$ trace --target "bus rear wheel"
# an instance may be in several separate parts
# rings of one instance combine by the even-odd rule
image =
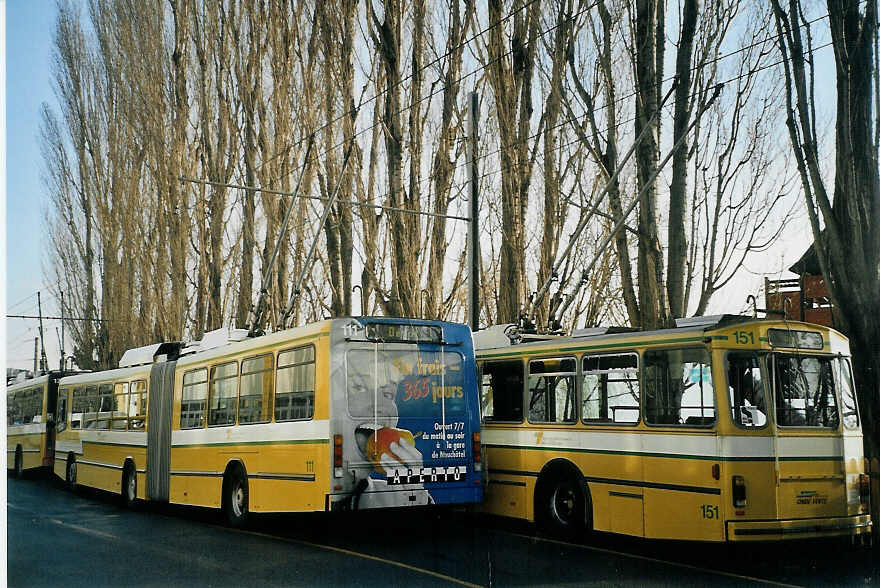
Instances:
[[[23,455],[21,446],[17,446],[16,449],[14,459],[14,469],[13,473],[14,477],[20,479],[23,475]]]
[[[74,457],[69,457],[67,462],[66,471],[66,477],[65,477],[67,488],[72,492],[76,490],[77,484],[77,466],[76,461]]]
[[[577,482],[571,477],[559,477],[549,481],[540,494],[538,504],[539,525],[547,532],[555,536],[572,537],[582,532],[585,528],[585,502],[584,493]]]
[[[237,468],[228,472],[224,479],[223,490],[222,510],[229,525],[236,528],[241,527],[246,523],[248,517],[249,507],[249,496],[247,478],[241,470]]]
[[[127,508],[133,508],[137,498],[137,480],[135,468],[132,466],[131,462],[127,462],[123,470],[121,493],[123,505]]]

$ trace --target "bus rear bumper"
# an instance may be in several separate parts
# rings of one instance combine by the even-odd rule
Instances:
[[[826,518],[761,521],[727,521],[727,536],[729,541],[761,541],[842,536],[853,536],[871,532],[872,526],[871,516],[866,514],[857,516]]]

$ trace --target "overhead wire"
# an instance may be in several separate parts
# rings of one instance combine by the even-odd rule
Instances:
[[[772,34],[750,44],[712,58],[690,68],[693,73],[701,67],[713,64],[751,49],[773,42],[779,34]],[[727,84],[779,65],[783,62],[779,61],[758,68],[718,83]],[[498,154],[523,141],[519,139],[507,145],[500,145],[495,149],[486,153],[479,154],[474,161],[481,161]],[[613,104],[617,105],[638,95],[634,91],[614,99]],[[826,13],[799,25],[801,27],[809,26],[821,20],[829,18],[830,14]],[[421,188],[429,187],[431,182],[436,178],[436,174],[431,174],[418,182]],[[569,124],[577,124],[577,119],[567,118],[549,128],[557,129]],[[512,168],[509,166],[479,175],[481,180]],[[451,171],[452,174],[470,164],[468,160],[454,166]],[[554,150],[560,150],[579,142],[579,138],[560,145]],[[635,121],[635,116],[615,125],[615,130]],[[544,36],[561,25],[560,23],[538,33],[539,38]],[[598,3],[592,3],[569,18],[575,19],[587,9],[594,7]],[[537,139],[547,128],[528,136],[525,140],[530,141]],[[459,82],[475,72],[485,68],[493,62],[489,62],[476,70],[460,77]],[[598,112],[608,108],[609,104],[605,103],[594,108],[592,112]],[[677,77],[673,75],[664,79],[662,83],[672,82]],[[827,43],[813,48],[817,50],[828,47],[831,43]],[[386,191],[379,198],[379,202],[389,195],[391,191]],[[688,97],[693,98],[701,94],[695,91]],[[510,51],[501,56],[501,58],[511,55]],[[331,149],[335,149],[343,143],[339,143]],[[461,187],[461,184],[453,184],[454,187]],[[373,129],[374,125],[365,130]],[[321,154],[326,154],[329,150]]]
[[[427,64],[403,77],[393,85],[378,92],[369,98],[362,101],[359,108],[375,101],[389,92],[396,89],[415,76],[424,72],[433,67],[457,51],[467,46],[472,42],[486,33],[508,21],[512,17],[540,0],[529,0],[521,6],[511,11],[502,18],[471,36],[453,47]],[[315,135],[351,114],[347,111],[311,131],[310,135]],[[308,137],[304,137],[281,152],[287,152],[299,147]],[[315,159],[326,154],[328,152],[323,152],[315,156]],[[271,159],[261,165],[261,170],[271,161]],[[375,124],[364,130],[370,130],[378,125]],[[329,152],[342,144],[338,144],[327,151]],[[463,76],[456,81],[459,82],[467,76]],[[395,114],[403,112],[405,108]],[[432,93],[428,98],[436,94]],[[357,133],[355,137],[363,133]]]

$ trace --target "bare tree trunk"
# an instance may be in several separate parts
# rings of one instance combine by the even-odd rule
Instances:
[[[687,254],[687,236],[685,230],[685,206],[687,198],[687,164],[689,153],[686,138],[682,144],[673,155],[668,224],[668,247],[667,288],[671,318],[686,316],[687,304],[685,297],[685,262]],[[681,32],[676,60],[675,110],[673,125],[673,144],[677,143],[687,131],[691,110],[689,99],[691,91],[691,64],[698,11],[698,0],[685,0],[683,11]]]
[[[443,94],[439,138],[433,164],[434,204],[434,213],[447,214],[454,168],[453,156],[455,152],[454,141],[460,129],[455,125],[455,105],[460,89],[460,74],[464,47],[462,40],[466,34],[475,10],[475,3],[471,0],[465,1],[465,14],[463,20],[458,0],[451,0],[449,8],[450,20],[446,48],[448,66],[443,77]],[[447,221],[442,217],[434,217],[432,226],[426,289],[425,316],[432,318],[444,318],[441,310],[442,302],[443,280],[447,248],[446,233]]]
[[[371,3],[370,12],[375,31],[374,42],[382,57],[385,75],[385,93],[383,118],[390,202],[391,206],[419,210],[419,203],[404,191],[402,174],[403,160],[403,140],[400,101],[401,74],[400,69],[400,48],[402,12],[400,0],[384,0],[384,18],[380,22]],[[418,257],[418,247],[420,240],[418,233],[418,219],[404,213],[394,212],[389,214],[392,253],[391,262],[391,280],[392,296],[389,302],[389,309],[392,315],[414,317],[420,314],[420,299]]]
[[[558,122],[561,112],[562,84],[565,73],[566,57],[571,31],[571,17],[572,7],[570,1],[560,0],[560,4],[557,8],[557,22],[550,56],[551,62],[550,89],[544,109],[543,158],[544,191],[542,236],[536,284],[543,285],[551,276],[556,258],[561,230],[566,218],[565,212],[567,208],[560,205],[561,179],[557,161],[558,143]],[[548,325],[551,330],[555,330],[555,325],[550,325],[550,298],[545,296],[536,310],[536,325]]]
[[[659,158],[659,117],[654,117],[659,108],[658,87],[662,78],[662,70],[658,71],[661,58],[658,53],[658,35],[662,35],[661,25],[663,9],[662,0],[638,0],[635,37],[637,97],[636,106],[635,135],[639,136],[647,125],[653,126],[637,147],[636,155],[637,171],[637,187],[642,196],[639,208],[638,230],[640,235],[638,248],[639,304],[642,321],[641,328],[649,329],[665,326],[669,321],[669,310],[665,295],[663,256],[658,234],[656,211],[657,206],[656,179],[652,180],[658,168]]]
[[[500,24],[490,29],[488,47],[488,76],[493,92],[501,146],[500,154],[502,174],[502,223],[505,231],[501,240],[500,271],[504,284],[498,291],[497,322],[519,322],[521,310],[526,298],[525,261],[525,222],[531,173],[531,162],[529,151],[530,119],[532,111],[532,80],[534,68],[540,2],[536,2],[523,9],[515,2],[513,11],[512,54],[510,59],[505,44],[505,28]],[[501,23],[506,16],[501,0],[490,0],[488,10],[490,23]]]

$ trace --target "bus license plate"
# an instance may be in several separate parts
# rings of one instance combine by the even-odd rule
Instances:
[[[440,482],[449,482],[460,481],[464,479],[467,472],[467,466],[452,466],[452,467],[392,468],[387,475],[387,482],[390,485],[403,484],[414,484]]]

